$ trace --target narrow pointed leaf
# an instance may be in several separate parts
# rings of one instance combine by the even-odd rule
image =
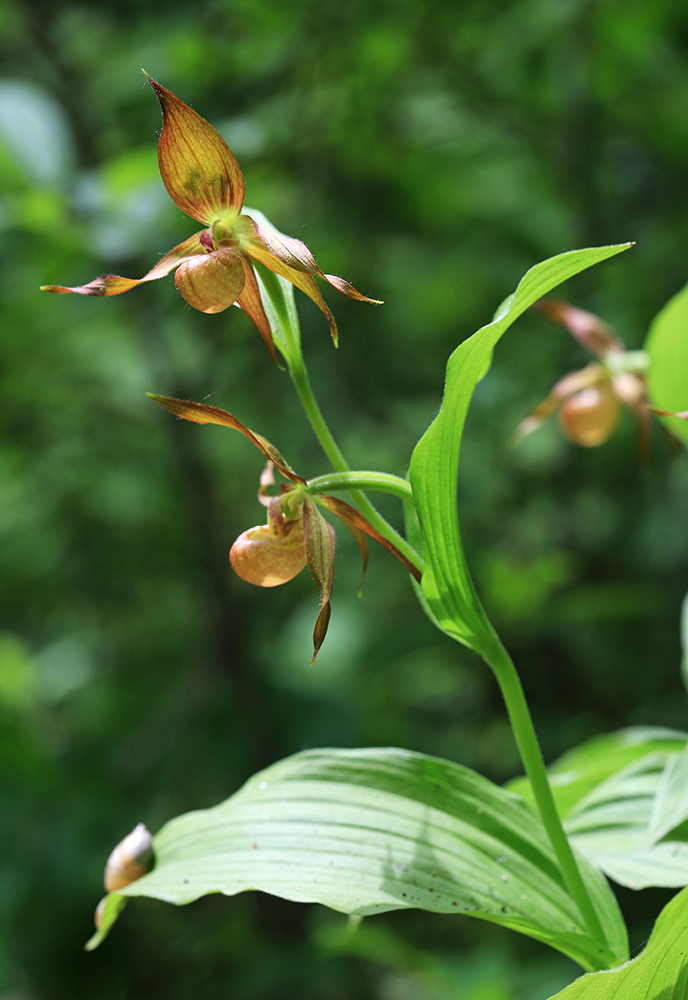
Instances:
[[[493,321],[455,349],[448,363],[444,397],[441,410],[414,450],[410,468],[410,477],[423,533],[425,566],[421,587],[436,619],[449,635],[483,655],[487,655],[497,639],[478,597],[467,567],[461,541],[456,511],[458,466],[463,428],[469,404],[476,385],[488,368],[494,346],[515,319],[540,298],[568,278],[591,266],[628,248],[629,244],[567,252],[537,265],[527,272],[513,295],[504,302]]]
[[[642,954],[621,968],[584,975],[549,1000],[684,1000],[688,994],[688,949],[686,945],[686,928],[688,924],[688,890],[684,889],[660,913],[649,941]]]
[[[158,145],[158,155],[160,172],[167,191],[177,206],[190,217],[209,225],[220,216],[239,213],[243,204],[245,189],[243,176],[237,161],[222,138],[213,126],[177,97],[146,75],[160,102],[163,113],[163,126]]]
[[[591,939],[567,890],[540,820],[521,800],[471,770],[449,762],[403,750],[371,749],[365,750],[313,750],[290,757],[251,778],[241,790],[216,808],[194,812],[171,821],[154,838],[156,865],[152,872],[122,890],[128,896],[147,896],[184,905],[209,892],[236,893],[254,888],[291,900],[320,903],[345,913],[366,914],[409,908],[473,916],[513,929],[556,947],[588,969],[607,967],[627,960],[625,928],[607,881],[582,860],[583,876],[611,944],[609,948]]]
[[[273,464],[284,477],[292,481],[305,484],[305,480],[298,476],[272,444],[260,435],[253,432],[227,411],[214,407],[189,401],[148,393],[149,398],[178,417],[200,424],[216,424],[237,430],[250,440]]]

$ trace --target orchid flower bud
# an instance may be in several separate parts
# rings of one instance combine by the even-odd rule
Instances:
[[[585,388],[568,397],[562,404],[558,413],[560,424],[567,437],[574,442],[585,447],[594,447],[603,443],[611,436],[621,418],[621,408],[609,382]]]
[[[307,556],[305,547],[303,519],[299,518],[285,523],[279,533],[274,533],[268,525],[260,525],[246,530],[238,537],[232,546],[229,557],[232,568],[239,577],[249,583],[263,587],[272,587],[281,585],[293,579],[307,565]]]
[[[114,892],[119,890],[143,876],[151,869],[153,860],[152,837],[149,831],[143,823],[139,823],[130,834],[123,839],[114,849],[110,855],[106,864],[104,882],[107,892]]]

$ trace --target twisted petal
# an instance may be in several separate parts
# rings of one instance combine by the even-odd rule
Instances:
[[[243,204],[245,187],[242,173],[237,161],[220,135],[208,122],[172,93],[148,77],[150,83],[159,99],[163,113],[163,126],[158,147],[159,169],[166,188],[171,198],[182,211],[198,221],[208,224],[228,213],[238,215]]]
[[[345,502],[337,498],[324,494],[319,496],[319,502],[343,521],[355,537],[360,548],[364,563],[363,567],[364,573],[367,565],[367,546],[364,548],[364,534],[374,539],[394,555],[418,582],[421,578],[421,573],[394,545],[379,534],[357,510]]]
[[[221,312],[237,301],[243,290],[245,282],[245,272],[241,255],[233,249],[226,248],[193,257],[183,262],[179,267],[175,276],[175,284],[182,297],[197,310],[211,314]]]
[[[276,234],[265,227],[260,226],[247,216],[242,216],[245,225],[252,227],[253,233],[245,243],[244,248],[249,255],[289,281],[310,297],[326,316],[334,343],[337,344],[338,338],[336,323],[330,310],[326,304],[314,279],[316,275],[326,280],[340,292],[350,298],[381,305],[380,301],[365,297],[343,279],[333,275],[327,275],[322,272],[309,249],[303,242],[293,238]]]
[[[101,276],[84,285],[72,287],[55,285],[41,286],[41,290],[47,291],[59,294],[72,293],[94,296],[111,296],[120,294],[141,283],[158,279],[170,273],[178,265],[199,255],[206,255],[199,239],[200,234],[196,234],[174,248],[159,261],[142,279],[131,279],[115,275],[107,275]]]
[[[331,612],[330,600],[334,581],[334,567],[336,539],[334,529],[319,512],[314,501],[306,495],[303,505],[303,520],[305,549],[310,570],[321,592],[321,604],[313,635],[314,653],[311,665],[314,661],[325,638],[328,629]]]
[[[305,480],[296,474],[279,452],[269,441],[245,426],[235,417],[227,411],[207,405],[148,393],[149,398],[178,417],[200,424],[216,424],[237,430],[255,445],[286,479],[305,485]]]

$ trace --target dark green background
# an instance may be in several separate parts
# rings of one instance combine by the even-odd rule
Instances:
[[[230,997],[242,1000],[540,1000],[567,983],[577,969],[544,948],[476,921],[406,912],[370,919],[352,936],[342,916],[257,895],[209,898],[182,909],[136,900],[98,952],[83,954],[108,852],[140,820],[155,831],[174,814],[220,802],[257,769],[304,747],[397,745],[452,758],[503,782],[520,770],[500,697],[483,664],[434,630],[418,608],[404,572],[384,551],[374,550],[362,600],[356,598],[360,568],[355,544],[340,531],[331,631],[315,667],[307,668],[319,594],[307,573],[274,592],[253,589],[231,575],[226,555],[235,536],[265,517],[255,495],[262,460],[244,438],[223,429],[179,423],[146,400],[146,390],[213,402],[271,439],[304,477],[329,471],[287,382],[240,311],[207,317],[184,305],[169,278],[109,300],[39,294],[41,283],[79,284],[109,270],[136,277],[198,227],[171,204],[159,178],[155,146],[161,113],[140,66],[219,127],[243,166],[248,204],[309,245],[323,267],[386,303],[377,309],[323,290],[340,326],[341,348],[334,352],[322,314],[298,294],[307,361],[328,419],[351,463],[404,475],[413,446],[438,408],[448,353],[490,316],[530,266],[565,249],[635,239],[637,247],[569,283],[562,294],[611,321],[630,347],[640,347],[652,317],[688,277],[688,14],[670,0],[352,1],[229,0],[203,4],[2,2],[0,6],[0,297],[0,998],[16,1000]],[[686,727],[686,703],[679,676],[679,610],[688,582],[688,471],[656,427],[650,468],[641,468],[631,417],[606,446],[587,452],[563,441],[554,421],[514,451],[507,442],[516,424],[562,374],[589,359],[564,332],[528,315],[506,336],[470,412],[459,487],[462,528],[479,592],[520,669],[547,760],[590,735],[639,722]],[[624,892],[620,899],[640,946],[666,894]],[[398,504],[383,502],[398,524]]]

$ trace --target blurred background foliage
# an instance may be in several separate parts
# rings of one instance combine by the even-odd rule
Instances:
[[[307,668],[319,594],[307,573],[275,592],[254,589],[230,575],[226,552],[239,532],[265,517],[255,498],[262,458],[240,435],[178,422],[146,400],[146,390],[213,402],[270,438],[305,477],[328,471],[287,381],[240,310],[205,317],[183,304],[169,278],[106,301],[39,294],[41,283],[79,284],[107,271],[138,276],[195,229],[167,197],[157,170],[158,102],[139,71],[143,67],[218,127],[243,165],[248,199],[282,230],[307,241],[321,265],[386,303],[377,309],[324,292],[340,324],[341,348],[334,352],[321,313],[299,296],[307,361],[330,422],[352,465],[404,474],[412,448],[439,405],[447,355],[485,321],[531,265],[564,249],[634,239],[638,247],[570,282],[562,294],[614,324],[629,347],[640,347],[652,316],[687,281],[688,11],[669,0],[329,0],[101,1],[0,0],[0,301],[0,998],[16,1000],[233,997],[237,1000],[537,1000],[566,985],[577,969],[539,945],[465,918],[398,913],[368,920],[352,935],[343,916],[252,894],[174,908],[137,899],[97,953],[83,954],[109,849],[141,819],[154,831],[178,812],[215,805],[260,767],[308,746],[397,745],[449,757],[503,782],[519,770],[499,693],[481,662],[434,630],[417,607],[406,575],[383,550],[373,552],[362,601],[356,597],[360,569],[355,545],[341,533],[331,631],[314,669]],[[519,666],[548,761],[590,735],[639,722],[686,728],[686,703],[679,676],[679,612],[688,577],[688,470],[655,428],[650,467],[641,467],[632,419],[602,448],[584,451],[564,441],[553,421],[514,451],[508,442],[515,425],[561,375],[589,360],[568,335],[530,314],[504,340],[470,412],[459,492],[463,533],[483,600]],[[646,938],[663,894],[623,892],[635,947]],[[397,503],[380,503],[399,524]]]

